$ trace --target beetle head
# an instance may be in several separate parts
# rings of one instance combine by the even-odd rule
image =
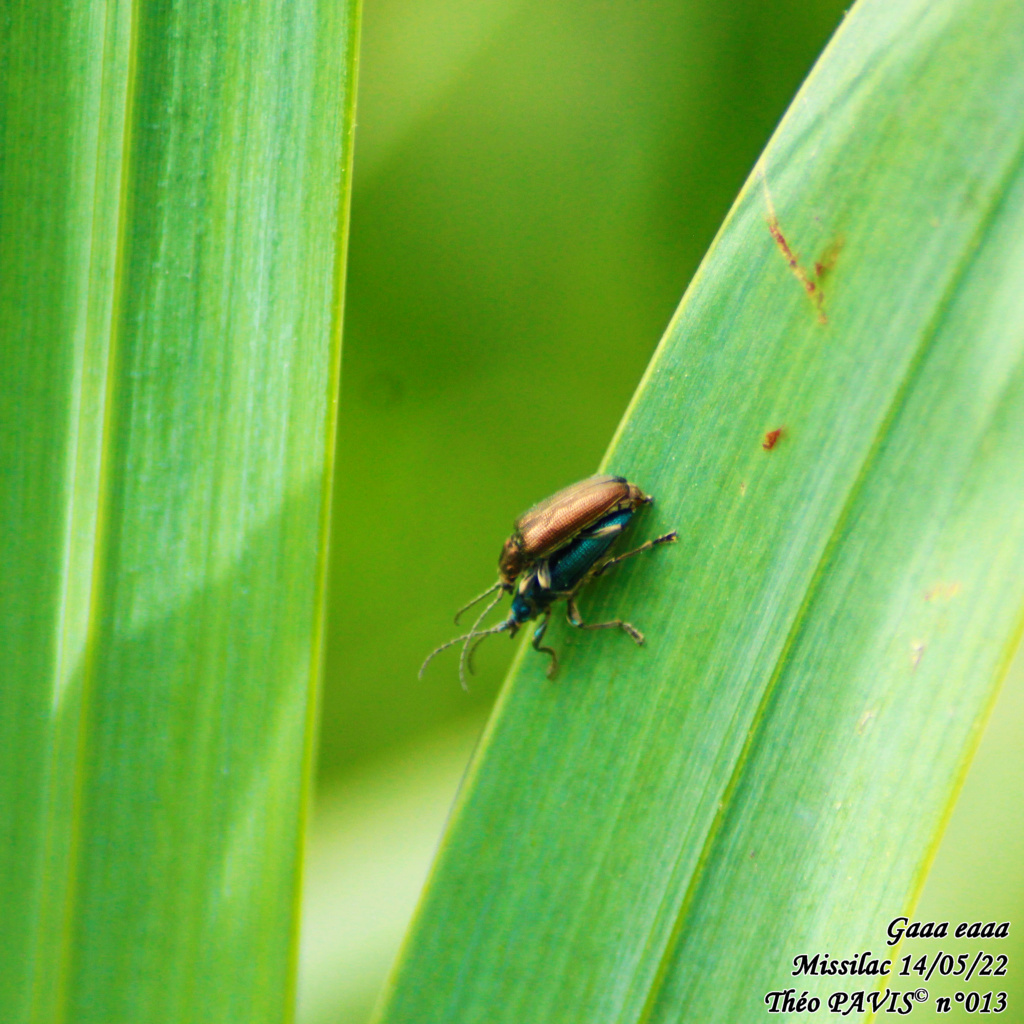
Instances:
[[[502,549],[498,565],[500,585],[505,591],[511,591],[515,580],[525,568],[526,558],[523,549],[523,539],[517,530],[506,541]]]

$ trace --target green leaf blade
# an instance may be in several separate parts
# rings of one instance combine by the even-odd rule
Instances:
[[[1021,427],[1021,313],[1015,293],[1021,270],[1024,24],[1016,4],[859,4],[792,107],[695,280],[614,442],[607,463],[657,496],[644,537],[677,527],[681,542],[592,585],[580,604],[587,620],[627,617],[647,632],[648,648],[635,652],[622,636],[547,634],[563,654],[563,675],[552,686],[532,652],[514,671],[459,804],[380,1019],[559,1020],[761,1020],[767,990],[790,987],[792,956],[821,948],[839,957],[884,943],[884,925],[909,905],[971,747],[1021,629],[1024,479],[1013,438]],[[783,432],[770,452],[761,443],[775,428]]]
[[[5,971],[0,999],[9,1020],[281,1020],[293,1002],[300,833],[310,775],[337,393],[357,26],[356,3],[268,2],[251,5],[116,3],[18,10],[4,28],[4,56],[16,66],[3,102],[3,262],[0,314],[5,351],[0,456],[4,486],[0,628],[8,647],[2,804],[20,843],[3,853]]]
[[[0,158],[0,317],[4,353],[0,365],[0,522],[5,524],[0,549],[0,632],[3,636],[3,678],[8,698],[0,715],[2,802],[11,838],[0,854],[0,901],[6,909],[0,936],[0,1002],[12,1020],[51,1018],[58,992],[59,950],[66,907],[80,701],[75,683],[89,627],[110,322],[119,213],[129,25],[126,6],[91,3],[64,9],[43,6],[12,8],[0,34],[3,76]]]

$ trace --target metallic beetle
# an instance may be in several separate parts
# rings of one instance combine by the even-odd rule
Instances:
[[[596,475],[570,486],[535,505],[517,519],[500,555],[498,581],[457,612],[456,623],[463,612],[496,590],[498,594],[477,618],[470,631],[438,647],[427,657],[420,669],[420,676],[437,653],[462,642],[459,670],[461,683],[465,687],[465,668],[472,670],[472,655],[478,643],[488,635],[506,631],[513,637],[523,623],[544,616],[534,633],[533,648],[552,657],[547,676],[553,677],[559,664],[554,650],[540,645],[550,619],[552,603],[564,599],[567,603],[567,620],[578,629],[620,628],[639,644],[645,642],[642,634],[630,624],[619,619],[593,624],[582,622],[575,598],[584,585],[614,564],[657,545],[678,539],[674,530],[621,555],[605,559],[605,555],[641,505],[650,504],[654,500],[621,476]],[[506,592],[514,595],[509,616],[497,625],[480,631],[479,625]]]
[[[510,592],[516,578],[540,559],[564,546],[593,524],[609,515],[627,509],[631,511],[652,501],[638,487],[619,476],[595,475],[561,490],[530,508],[515,521],[511,535],[505,542],[499,560],[499,585]]]

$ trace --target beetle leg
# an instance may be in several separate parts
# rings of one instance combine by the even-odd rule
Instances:
[[[608,559],[593,570],[589,578],[594,578],[600,575],[611,566],[635,555],[651,549],[659,544],[675,542],[678,537],[677,531],[674,530],[646,542],[635,549]]]
[[[550,620],[551,613],[550,608],[545,611],[543,619],[535,631],[532,644],[533,648],[539,652],[548,654],[551,658],[551,663],[548,668],[547,675],[549,679],[554,677],[558,669],[558,659],[554,649],[540,645]]]
[[[612,523],[607,525],[589,529],[582,534],[590,537],[600,537],[617,534],[623,531],[624,527],[624,523]]]
[[[629,623],[619,619],[615,619],[600,623],[585,623],[581,617],[574,597],[568,597],[566,616],[570,624],[577,628],[589,630],[611,628],[616,628],[620,629],[632,638],[637,645],[642,645],[645,641],[644,635],[635,627]]]
[[[549,561],[546,559],[538,563],[535,569],[537,580],[542,589],[551,590],[551,574]]]

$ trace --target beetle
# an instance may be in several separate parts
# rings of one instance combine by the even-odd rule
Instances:
[[[601,623],[584,623],[575,602],[579,590],[614,564],[641,552],[678,539],[674,530],[619,556],[604,557],[639,508],[654,500],[622,476],[596,475],[562,489],[518,517],[499,557],[499,580],[457,612],[456,623],[463,612],[496,590],[498,594],[479,615],[470,631],[438,647],[427,657],[420,669],[420,677],[434,656],[457,643],[464,644],[459,665],[460,680],[466,689],[465,668],[472,670],[472,656],[478,644],[488,635],[507,631],[512,637],[525,622],[544,616],[534,633],[533,648],[551,657],[548,678],[556,674],[559,662],[553,649],[540,645],[551,616],[551,607],[558,599],[567,601],[566,618],[577,629],[619,628],[640,645],[645,639],[635,627],[619,618]],[[477,627],[507,592],[514,595],[508,618],[484,631]]]
[[[498,580],[460,609],[455,616],[455,623],[466,610],[496,590],[512,593],[516,579],[539,560],[569,543],[581,532],[603,517],[624,509],[634,509],[652,501],[638,487],[620,476],[597,474],[564,488],[533,506],[515,520],[512,533],[503,545],[498,563]]]
[[[503,546],[499,561],[499,584],[510,592],[516,578],[538,560],[564,546],[597,521],[625,509],[632,511],[641,505],[651,503],[652,499],[622,476],[595,475],[569,486],[531,507],[515,521],[512,533]]]

